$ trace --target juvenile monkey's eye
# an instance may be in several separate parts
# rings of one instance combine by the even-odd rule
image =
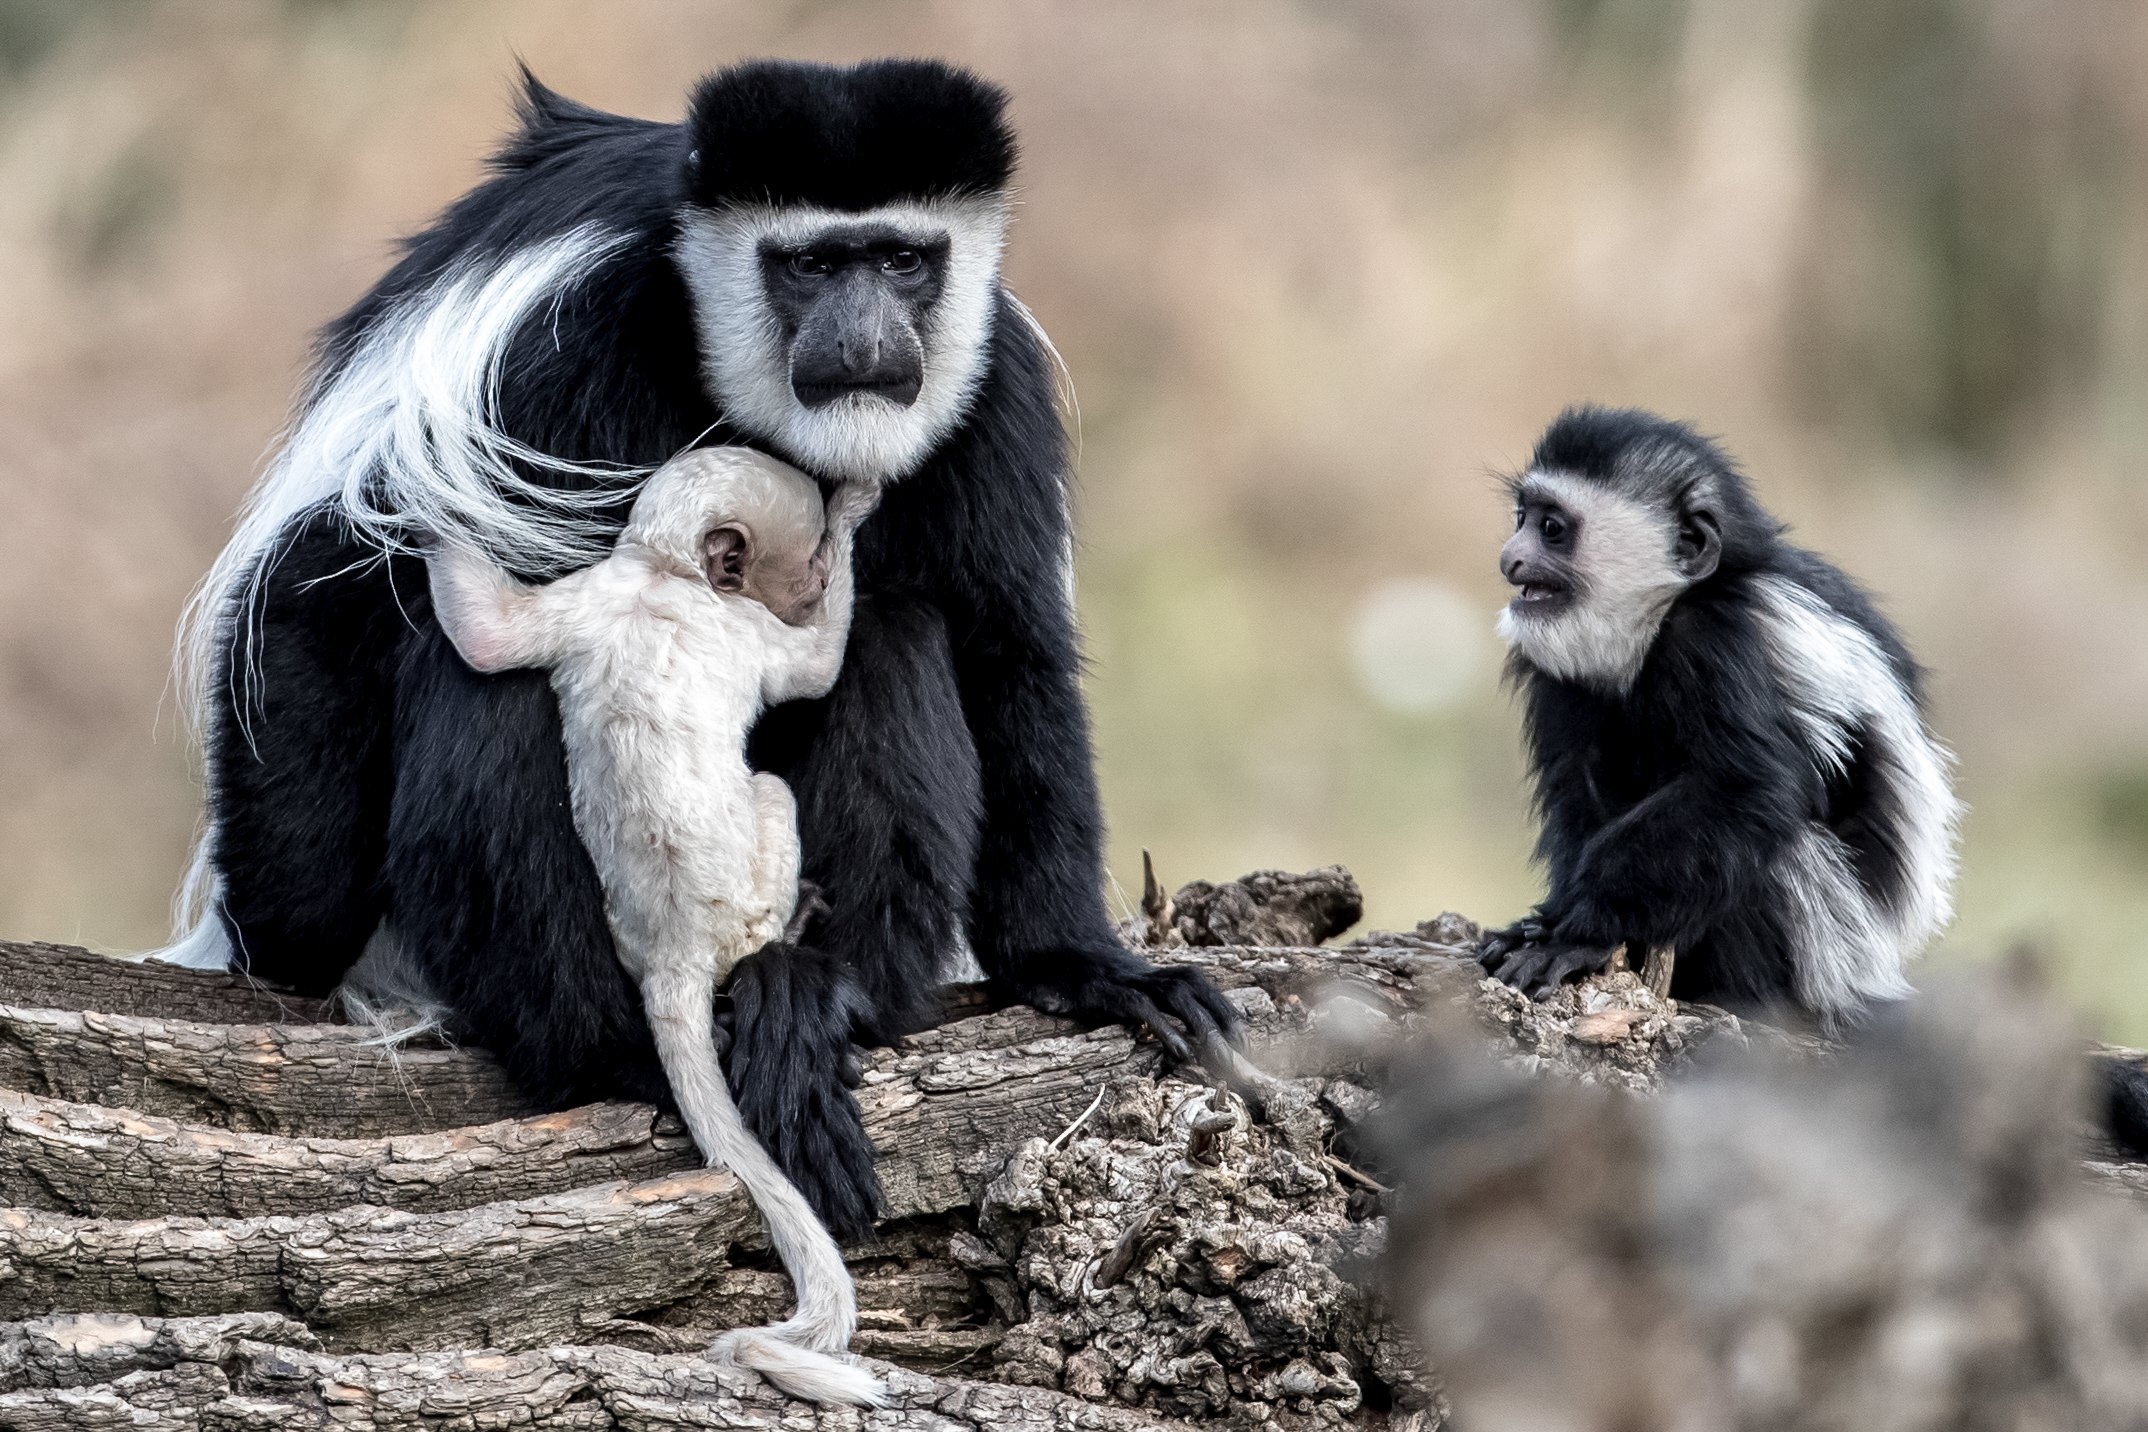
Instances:
[[[889,254],[883,261],[883,269],[891,274],[908,275],[916,273],[923,265],[922,255],[914,249],[900,249]]]
[[[792,254],[788,261],[789,270],[795,275],[802,277],[817,277],[824,276],[830,272],[831,266],[823,257],[813,252],[807,251]]]
[[[1570,530],[1564,519],[1555,513],[1547,512],[1541,522],[1541,536],[1548,545],[1559,545],[1565,541]]]

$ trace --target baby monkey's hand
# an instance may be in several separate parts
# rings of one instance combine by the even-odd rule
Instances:
[[[847,480],[837,486],[827,500],[826,519],[830,536],[840,527],[854,528],[878,506],[886,483],[876,479]]]
[[[812,573],[824,589],[832,569],[838,544],[847,544],[857,527],[879,504],[885,484],[877,479],[855,479],[840,483],[826,499],[824,534],[811,559]]]

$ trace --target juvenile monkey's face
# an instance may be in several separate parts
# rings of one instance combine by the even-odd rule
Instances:
[[[707,530],[702,541],[703,568],[711,587],[720,592],[740,595],[759,602],[787,624],[801,625],[826,592],[829,570],[819,554],[822,523],[780,520],[761,523],[758,531],[751,518],[724,517]]]
[[[1677,562],[1678,531],[1670,516],[1609,485],[1566,474],[1530,472],[1516,485],[1516,529],[1500,552],[1501,573],[1516,591],[1498,621],[1500,633],[1518,655],[1549,675],[1618,690],[1631,686],[1668,610],[1690,581]]]
[[[1577,597],[1578,579],[1575,560],[1581,520],[1554,497],[1541,491],[1525,491],[1517,501],[1516,528],[1500,554],[1500,569],[1507,582],[1517,589],[1509,606],[1520,617],[1552,616],[1571,607]]]

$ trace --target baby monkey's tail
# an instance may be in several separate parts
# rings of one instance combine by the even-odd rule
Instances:
[[[725,1332],[714,1345],[715,1354],[760,1374],[782,1391],[814,1403],[886,1406],[885,1387],[865,1369],[844,1356],[856,1326],[855,1290],[838,1246],[805,1198],[745,1127],[723,1077],[715,1052],[711,989],[660,980],[645,986],[644,996],[661,1061],[688,1128],[708,1163],[728,1168],[738,1177],[767,1222],[773,1246],[793,1283],[798,1305],[792,1317],[780,1324]]]

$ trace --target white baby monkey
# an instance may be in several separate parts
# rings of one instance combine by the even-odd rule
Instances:
[[[856,1326],[855,1292],[838,1247],[805,1198],[744,1126],[724,1080],[715,1045],[713,994],[735,963],[782,935],[797,902],[800,856],[794,801],[784,781],[748,768],[745,738],[764,706],[827,694],[837,676],[852,619],[852,535],[880,499],[878,483],[841,484],[825,506],[814,482],[796,469],[745,448],[707,448],[677,457],[648,479],[609,558],[544,586],[528,586],[464,549],[441,549],[429,562],[435,614],[458,652],[478,672],[547,667],[560,709],[575,822],[600,876],[618,957],[639,984],[664,1071],[688,1128],[706,1159],[735,1173],[762,1212],[797,1295],[797,1312],[781,1324],[726,1333],[715,1349],[795,1395],[818,1402],[881,1405],[882,1385],[842,1357]]]

